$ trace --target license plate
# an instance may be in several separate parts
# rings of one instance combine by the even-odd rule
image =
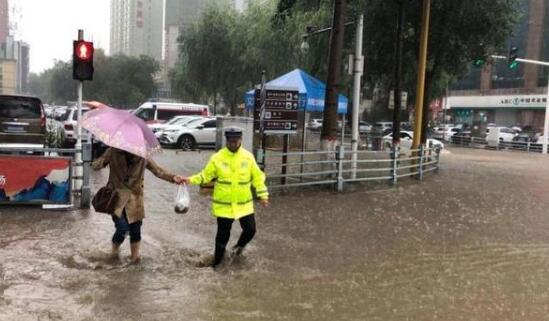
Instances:
[[[24,128],[22,127],[24,126],[16,126],[10,125],[12,126],[7,126],[7,132],[25,132]]]

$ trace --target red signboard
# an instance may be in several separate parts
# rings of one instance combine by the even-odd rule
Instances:
[[[30,203],[53,204],[70,204],[71,158],[54,158],[30,156],[22,156],[0,155],[0,203]]]

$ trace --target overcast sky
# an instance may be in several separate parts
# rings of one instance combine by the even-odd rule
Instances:
[[[10,7],[10,22],[16,22],[16,30],[15,35],[17,40],[22,40],[30,44],[30,72],[40,72],[53,66],[54,60],[70,60],[72,53],[72,41],[77,39],[77,29],[84,29],[84,39],[94,41],[95,48],[104,48],[108,54],[109,44],[109,32],[110,0],[8,0]]]

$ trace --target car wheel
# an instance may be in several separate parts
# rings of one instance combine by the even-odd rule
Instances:
[[[188,135],[182,135],[178,140],[178,144],[182,150],[190,150],[194,148],[196,143],[194,138],[192,136]]]

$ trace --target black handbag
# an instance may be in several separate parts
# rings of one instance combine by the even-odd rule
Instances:
[[[92,204],[96,212],[99,212],[109,214],[114,214],[115,209],[118,198],[118,194],[114,188],[110,185],[106,185],[98,190],[92,200]]]

